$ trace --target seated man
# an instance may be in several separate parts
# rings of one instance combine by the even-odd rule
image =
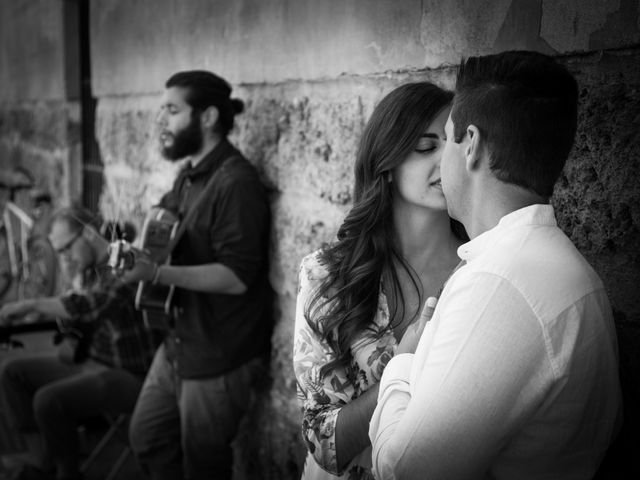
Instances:
[[[56,213],[53,218],[50,233],[51,245],[73,271],[83,272],[83,284],[73,291],[60,296],[30,299],[4,305],[0,310],[0,324],[9,325],[13,318],[35,311],[59,318],[62,332],[71,329],[84,332],[88,340],[84,355],[66,363],[61,355],[23,355],[6,361],[0,371],[0,391],[9,413],[19,430],[26,433],[25,438],[35,458],[35,465],[25,465],[17,478],[52,478],[65,479],[80,478],[77,451],[77,421],[97,415],[103,412],[128,413],[132,411],[154,352],[162,338],[161,333],[146,329],[139,312],[134,309],[134,289],[111,275],[106,263],[108,256],[108,242],[85,219],[87,213],[77,208],[68,208]]]

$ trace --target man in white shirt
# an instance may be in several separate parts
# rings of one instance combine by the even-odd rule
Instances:
[[[549,199],[572,146],[577,124],[577,83],[568,71],[548,56],[532,52],[507,52],[495,55],[469,58],[459,66],[454,104],[445,129],[447,140],[442,154],[441,177],[450,215],[462,222],[472,240],[458,248],[458,254],[465,263],[448,281],[433,315],[420,336],[415,353],[399,354],[390,361],[381,380],[378,401],[369,432],[373,447],[373,469],[377,479],[592,479],[621,422],[621,399],[617,366],[617,344],[611,310],[602,281],[557,225]]]

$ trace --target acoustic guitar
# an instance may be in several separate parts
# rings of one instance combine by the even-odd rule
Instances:
[[[132,268],[138,255],[141,250],[147,252],[151,260],[161,264],[169,264],[171,260],[170,252],[175,244],[175,239],[179,224],[179,218],[168,210],[158,207],[154,207],[149,212],[144,222],[138,245],[134,248],[127,240],[119,240],[110,244],[110,251],[109,266],[117,271],[122,271]],[[169,328],[169,322],[173,313],[172,302],[175,286],[155,285],[150,282],[140,281],[137,290],[135,298],[135,308],[142,311],[145,324],[150,328]]]
[[[170,264],[170,254],[186,230],[187,226],[191,224],[200,210],[201,205],[210,198],[216,184],[216,180],[225,169],[226,165],[240,157],[236,155],[226,159],[208,180],[189,210],[182,220],[170,211],[159,207],[154,207],[148,214],[144,223],[140,239],[142,243],[138,248],[149,251],[151,259],[159,264]],[[140,281],[136,297],[136,307],[143,312],[147,326],[151,326],[168,328],[173,313],[172,300],[175,286],[154,285],[150,283]],[[123,239],[112,244],[109,265],[117,270],[131,268],[135,262],[136,249]]]

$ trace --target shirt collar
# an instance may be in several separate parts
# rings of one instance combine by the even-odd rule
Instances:
[[[515,227],[530,225],[537,225],[556,226],[557,224],[552,206],[548,204],[534,204],[514,211],[502,217],[496,226],[459,247],[457,251],[459,257],[463,260],[468,261],[480,255],[481,253],[495,245],[506,233],[506,231]]]
[[[194,167],[188,162],[181,172],[181,175],[188,177],[190,180],[200,176],[211,174],[221,165],[223,161],[231,156],[235,150],[235,149],[226,138],[222,138],[214,148]]]

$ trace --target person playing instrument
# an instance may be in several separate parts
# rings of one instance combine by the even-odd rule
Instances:
[[[253,375],[257,368],[264,368],[270,345],[272,298],[268,277],[268,250],[270,227],[270,210],[267,196],[256,170],[228,140],[227,135],[234,123],[234,116],[243,110],[243,101],[229,97],[232,89],[224,79],[208,71],[183,71],[168,79],[157,121],[161,130],[159,139],[163,156],[170,161],[188,159],[175,181],[172,189],[161,200],[159,205],[185,220],[184,231],[171,254],[171,264],[159,264],[141,256],[131,271],[124,274],[124,279],[175,287],[173,323],[167,338],[156,354],[135,409],[130,428],[130,441],[138,461],[153,479],[230,479],[232,474],[232,441],[251,398]],[[196,214],[189,215],[191,208],[197,208]]]
[[[340,478],[349,479],[371,479],[371,452],[366,428],[376,403],[379,379],[389,359],[399,352],[413,351],[416,341],[412,326],[420,322],[421,309],[428,297],[434,297],[457,263],[456,249],[467,236],[461,226],[450,223],[440,182],[440,161],[444,144],[444,125],[450,109],[452,94],[428,82],[402,85],[384,97],[374,110],[362,136],[355,163],[354,204],[339,230],[336,242],[305,257],[301,265],[296,314],[293,360],[299,398],[303,409],[302,431],[308,453],[302,478],[308,480]]]
[[[0,393],[9,417],[14,421],[18,430],[25,433],[25,439],[34,456],[35,465],[25,465],[16,478],[46,478],[79,479],[77,443],[77,421],[106,412],[131,413],[146,373],[163,333],[146,329],[140,314],[134,307],[133,288],[110,274],[110,269],[104,268],[108,255],[108,242],[89,224],[90,214],[76,206],[57,211],[53,216],[49,237],[52,246],[62,260],[68,262],[72,271],[83,272],[81,289],[68,292],[59,296],[28,299],[3,305],[0,309],[0,325],[9,325],[15,319],[33,311],[58,319],[62,332],[75,332],[84,336],[78,342],[83,351],[70,352],[76,358],[32,353],[6,359],[0,370]]]
[[[549,200],[572,147],[577,123],[578,86],[570,72],[552,58],[539,53],[517,51],[464,59],[459,66],[454,103],[445,128],[446,140],[442,156],[441,176],[449,214],[463,223],[472,239],[457,250],[464,263],[447,282],[431,320],[426,326],[414,354],[397,355],[389,362],[380,382],[378,403],[370,424],[374,471],[377,479],[593,479],[607,448],[621,425],[621,397],[618,373],[617,346],[612,311],[601,279],[558,226]]]

